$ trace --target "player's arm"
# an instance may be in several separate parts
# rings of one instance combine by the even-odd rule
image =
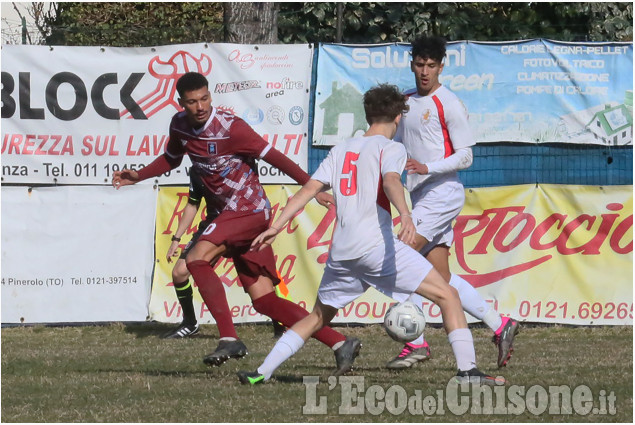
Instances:
[[[472,165],[473,159],[473,155],[471,147],[475,144],[475,139],[469,124],[468,114],[467,110],[460,100],[456,99],[448,102],[445,117],[445,122],[452,145],[455,152],[446,158],[437,161],[421,164],[412,159],[408,160],[407,168],[409,174],[413,173],[434,175],[454,172],[468,168]]]
[[[408,171],[408,174],[440,174],[453,172],[469,168],[472,164],[473,160],[473,155],[471,147],[458,148],[453,154],[441,160],[423,164],[420,163],[414,159],[410,158],[407,161],[405,169]]]
[[[172,241],[166,255],[166,259],[168,263],[172,263],[172,257],[176,256],[176,253],[182,237],[193,222],[199,209],[199,203],[188,201],[179,220],[178,226],[172,238]]]
[[[401,225],[398,234],[399,239],[408,244],[411,244],[415,242],[416,229],[412,220],[412,217],[406,202],[405,198],[403,185],[401,181],[401,175],[395,172],[389,172],[383,175],[383,188],[385,193],[392,205],[394,205],[400,215]]]
[[[113,173],[112,184],[117,190],[122,186],[131,185],[146,179],[158,176],[179,166],[182,161],[182,155],[178,156],[172,156],[167,152],[157,158],[147,166],[137,171],[133,170],[125,169]]]
[[[297,212],[301,210],[309,201],[325,188],[325,184],[315,179],[310,179],[287,203],[277,220],[264,232],[254,239],[251,246],[255,247],[260,244],[272,244],[276,236],[287,222],[293,218]]]
[[[146,179],[158,176],[177,167],[181,164],[185,150],[183,146],[173,134],[170,129],[170,137],[165,149],[164,154],[158,157],[147,166],[138,171],[125,169],[113,173],[112,184],[116,189],[126,185],[131,185]],[[172,128],[172,122],[169,127]]]
[[[311,177],[294,162],[281,152],[269,144],[248,125],[242,119],[236,119],[233,124],[230,131],[232,136],[239,140],[244,153],[255,157],[261,159],[277,168],[301,185],[306,184]],[[330,204],[335,204],[332,195],[322,192],[316,196],[316,200],[322,205],[328,208]]]
[[[309,175],[305,172],[295,163],[279,151],[272,147],[263,158],[265,161],[274,166],[288,175],[300,184],[304,185],[310,179]],[[315,196],[316,200],[323,206],[329,208],[330,205],[334,205],[334,199],[332,195],[323,191],[319,191]]]
[[[193,222],[200,206],[205,189],[199,173],[196,168],[192,167],[190,171],[190,181],[188,197],[188,201],[179,220],[179,223],[176,232],[173,237],[171,245],[166,256],[168,262],[171,262],[171,257],[175,255],[181,238]]]

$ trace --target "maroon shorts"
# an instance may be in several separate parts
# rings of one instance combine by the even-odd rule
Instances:
[[[270,245],[261,251],[254,251],[250,250],[251,243],[257,236],[269,227],[269,219],[267,219],[264,211],[256,213],[248,212],[223,211],[201,234],[198,240],[210,242],[217,246],[224,245],[228,248],[225,256],[233,260],[237,274],[245,290],[255,282],[259,276],[269,277],[276,286],[279,282],[274,255]]]

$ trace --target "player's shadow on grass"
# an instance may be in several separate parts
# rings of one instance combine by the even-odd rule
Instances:
[[[110,374],[114,373],[135,374],[143,374],[148,376],[163,377],[198,377],[205,376],[209,372],[206,370],[189,370],[185,371],[173,370],[144,370],[137,368],[105,368],[101,369],[97,369],[96,372]]]
[[[303,378],[302,376],[290,375],[272,375],[272,378],[276,380],[275,381],[283,383],[301,383],[303,382]]]
[[[127,324],[125,327],[125,333],[133,334],[138,338],[157,338],[161,339],[162,336],[178,327],[178,324],[170,324],[154,322],[147,322],[149,323],[131,324]],[[202,331],[197,334],[187,338],[206,339],[218,339],[218,333],[210,334],[206,334]],[[167,341],[178,340],[180,339],[165,339]]]

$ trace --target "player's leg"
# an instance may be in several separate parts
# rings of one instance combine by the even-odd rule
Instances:
[[[458,372],[457,376],[463,378],[468,377],[485,384],[492,384],[504,381],[485,375],[476,369],[476,359],[472,335],[468,328],[464,313],[456,290],[448,284],[427,260],[409,246],[398,240],[394,240],[394,247],[385,245],[383,255],[379,255],[379,262],[376,257],[376,253],[383,254],[380,249],[371,250],[367,256],[366,262],[369,266],[362,279],[365,283],[390,296],[400,302],[404,301],[414,292],[429,299],[440,307],[445,328],[457,362]],[[380,264],[373,268],[372,264]],[[391,255],[394,261],[390,263]]]
[[[191,275],[187,268],[186,259],[187,255],[196,243],[204,229],[207,227],[208,223],[203,222],[199,224],[199,229],[194,234],[191,239],[182,251],[172,270],[172,281],[183,315],[182,323],[177,328],[163,336],[165,338],[181,338],[193,335],[198,333],[199,329],[193,303],[193,286],[189,279]]]
[[[305,309],[290,301],[276,295],[273,285],[274,281],[277,285],[279,279],[275,267],[275,259],[272,248],[268,246],[260,251],[248,251],[234,258],[235,267],[243,286],[250,296],[254,307],[260,313],[265,315],[289,328],[309,314]],[[347,340],[353,340],[326,326],[315,332],[314,338],[331,348],[335,354],[338,373],[345,373],[351,366],[341,359],[347,358],[343,354],[351,343],[346,344]]]
[[[339,309],[345,306],[364,293],[367,288],[362,282],[352,274],[350,266],[355,260],[344,262],[328,260],[319,288],[317,299],[312,312],[292,326],[278,341],[270,354],[256,372],[239,372],[239,377],[242,383],[260,383],[267,379],[276,368],[292,355],[299,350],[307,339],[325,325],[329,324]],[[355,338],[347,338],[346,342],[339,349],[342,362],[348,367],[339,369],[334,373],[337,375],[350,370],[361,348],[361,342]]]
[[[255,214],[250,212],[223,211],[201,234],[199,239],[186,258],[188,268],[197,284],[202,298],[216,322],[219,330],[220,337],[218,345],[214,352],[204,357],[203,361],[210,366],[217,366],[222,364],[230,358],[240,358],[248,354],[247,347],[238,338],[233,323],[223,283],[214,271],[214,265],[220,256],[227,256],[229,251],[234,252],[239,249],[248,249],[255,235],[267,228],[268,220],[264,211]]]
[[[494,331],[494,341],[499,350],[498,357],[498,367],[505,365],[513,352],[513,339],[518,330],[518,322],[509,318],[503,318],[492,305],[487,303],[474,287],[457,275],[451,274],[449,266],[449,247],[453,241],[452,224],[464,206],[465,199],[464,188],[457,180],[440,186],[416,191],[412,193],[413,218],[417,224],[417,238],[413,248],[421,253],[434,267],[450,285],[457,289],[464,310],[484,323]],[[388,368],[399,369],[406,368],[417,362],[428,359],[430,352],[429,346],[422,337],[405,345],[401,353],[387,364]],[[418,305],[424,300],[414,293],[410,301]]]
[[[313,334],[320,330],[331,321],[338,310],[330,306],[324,305],[318,299],[314,307],[313,311],[297,322],[280,338],[262,363],[255,372],[238,372],[239,380],[244,384],[254,384],[261,383],[269,379],[278,367],[297,352]]]
[[[400,353],[392,359],[386,365],[387,368],[397,370],[412,367],[414,364],[431,359],[431,349],[423,334],[416,339],[404,345]],[[428,240],[420,234],[415,234],[415,242],[411,245],[418,253],[424,246],[428,244]],[[409,299],[416,305],[423,307],[423,297],[413,292]]]
[[[218,246],[207,240],[201,238],[195,245],[187,256],[187,266],[198,286],[202,298],[216,322],[219,333],[219,343],[214,353],[205,357],[202,361],[211,366],[219,366],[230,358],[239,358],[247,355],[247,348],[238,338],[233,322],[224,287],[219,277],[214,271],[213,265],[222,254],[226,252],[225,244]]]
[[[463,279],[456,275],[451,274],[449,266],[449,246],[442,244],[435,246],[426,253],[425,257],[441,275],[445,281],[448,281],[458,292],[463,310],[467,312],[476,318],[483,321],[494,330],[498,329],[501,325],[501,317],[480,295],[475,288]]]
[[[273,289],[271,279],[261,276],[255,283],[248,288],[248,292],[252,300],[254,308],[260,313],[265,315],[289,328],[309,314],[306,310],[294,303],[285,299],[278,297]],[[345,336],[328,327],[317,331],[314,338],[335,350],[343,344],[346,338]]]
[[[434,267],[441,271],[442,276],[449,281],[450,285],[457,289],[464,311],[476,318],[482,321],[494,332],[493,341],[498,348],[498,366],[501,367],[505,366],[511,357],[513,350],[513,341],[515,336],[518,332],[519,324],[516,320],[508,317],[502,317],[491,304],[487,303],[474,287],[458,275],[450,273],[448,258],[449,258],[449,249],[447,245],[437,245],[426,254],[426,258],[432,263]]]
[[[436,270],[426,261],[427,266],[429,270],[415,292],[438,305],[441,310],[444,326],[456,360],[458,370],[457,377],[474,379],[483,384],[496,384],[505,382],[502,378],[495,378],[484,374],[476,368],[476,358],[472,334],[467,326],[467,322],[456,289],[450,286]],[[398,254],[404,258],[398,257],[398,285],[409,276],[415,275],[415,270],[426,266],[417,266],[415,259],[409,259],[413,255],[421,259],[414,251],[403,253],[398,250]]]
[[[183,254],[175,264],[172,271],[172,280],[179,304],[180,304],[183,316],[183,320],[179,326],[161,337],[171,339],[182,338],[194,335],[199,332],[199,326],[197,321],[193,303],[193,293],[192,284],[189,279],[190,274],[187,268],[185,259]]]
[[[282,279],[278,272],[278,278],[281,280],[279,284],[275,286],[275,292],[277,296],[288,300],[292,301],[288,293],[288,288],[286,288],[286,283]],[[288,328],[276,320],[272,320],[273,332],[274,330],[273,337],[275,340],[281,337]],[[286,294],[280,289],[284,287]]]

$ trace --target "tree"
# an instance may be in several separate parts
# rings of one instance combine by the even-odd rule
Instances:
[[[222,41],[222,32],[223,6],[219,3],[128,2],[106,3],[72,2],[59,2],[56,15],[46,22],[51,32],[46,38],[46,44],[55,45],[91,45],[114,46],[150,46],[167,44]]]
[[[451,40],[501,41],[538,38],[547,38],[565,41],[632,41],[633,3],[622,2],[608,3],[585,2],[575,3],[517,3],[454,2],[450,3],[374,3],[345,2],[343,11],[344,29],[342,42],[347,43],[372,43],[410,41],[419,35],[425,33],[442,35]],[[307,42],[336,42],[336,3],[308,3],[281,3],[279,15],[279,38],[284,43]]]
[[[57,12],[56,3],[50,3],[34,2],[30,3],[22,2],[12,2],[12,6],[18,17],[23,22],[17,26],[10,24],[4,16],[2,19],[2,42],[9,44],[18,44],[22,43],[31,44],[42,44],[50,28],[47,24],[48,20],[55,16]]]
[[[277,29],[277,7],[275,3],[237,2],[229,2],[224,4],[224,13],[225,41],[230,43],[253,44],[274,44],[278,43]]]
[[[56,15],[44,17],[41,31],[47,44],[60,45],[147,46],[192,42],[281,43],[333,42],[337,41],[338,3],[320,2],[243,3],[133,2],[104,3],[56,2]],[[408,2],[402,3],[380,2],[340,2],[342,43],[408,42],[423,33],[443,35],[450,40],[501,41],[537,38],[546,38],[564,41],[633,41],[633,5],[629,2],[579,2],[575,3],[553,2],[548,3],[534,2],[495,3],[485,2]]]

